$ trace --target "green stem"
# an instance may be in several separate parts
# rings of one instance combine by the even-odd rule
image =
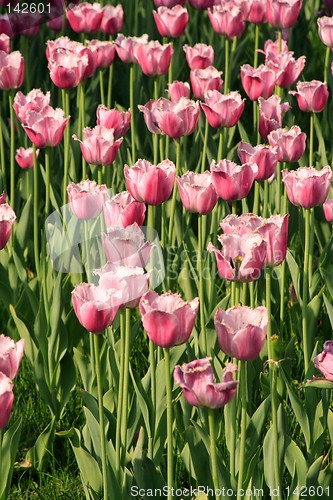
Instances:
[[[219,141],[218,150],[217,161],[220,161],[222,159],[223,151],[223,128],[220,128],[219,131]]]
[[[67,193],[68,177],[69,161],[70,139],[70,127],[68,122],[64,132],[64,169],[63,192],[63,205],[65,205],[67,201]],[[63,99],[65,106],[64,111],[65,109],[65,117],[69,116],[70,112],[70,99],[69,90],[62,90]]]
[[[224,70],[225,68],[224,75],[225,76],[224,83],[224,94],[227,94],[229,91],[229,47],[230,45],[229,38],[226,37],[225,40],[225,65]]]
[[[172,500],[173,496],[172,494],[173,484],[173,434],[172,429],[173,425],[172,400],[171,373],[170,364],[170,353],[169,348],[165,348],[164,351],[165,368],[166,386],[167,415],[167,474],[168,496],[168,500]]]
[[[126,308],[125,319],[125,342],[124,365],[124,374],[123,389],[122,412],[122,426],[121,430],[123,449],[124,457],[126,456],[127,444],[127,434],[128,412],[128,398],[129,376],[129,367],[130,345],[130,335],[131,325],[130,327],[131,310],[128,308]]]
[[[117,409],[116,432],[116,472],[118,479],[119,484],[121,480],[120,472],[121,454],[121,433],[122,411],[123,386],[124,378],[124,364],[125,342],[125,315],[124,311],[121,311],[120,316],[120,353],[119,380],[117,400]]]
[[[310,115],[310,128],[309,147],[309,165],[310,167],[314,166],[313,163],[313,147],[314,129],[314,115],[312,112]]]
[[[303,277],[302,300],[302,330],[303,346],[304,358],[305,374],[307,373],[310,357],[311,349],[308,328],[307,314],[309,286],[309,264],[310,242],[310,221],[311,209],[304,209],[305,233],[305,243],[304,256]]]
[[[254,52],[253,67],[256,68],[257,68],[258,64],[258,56],[259,38],[259,24],[255,24],[255,35]]]
[[[199,296],[200,318],[200,329],[201,327],[200,337],[203,337],[204,341],[204,354],[207,354],[207,339],[205,323],[205,307],[204,300],[205,296],[204,289],[203,264],[203,247],[204,243],[203,234],[203,222],[202,218],[206,216],[198,214],[198,261],[199,267],[198,265],[199,271]]]
[[[264,201],[263,212],[263,216],[264,218],[268,217],[268,209],[269,191],[269,187],[268,180],[265,180],[264,183]]]
[[[168,237],[168,241],[170,245],[172,242],[172,232],[174,228],[174,220],[175,212],[176,200],[177,190],[175,186],[177,186],[175,184],[173,191],[173,193],[171,203],[171,208],[169,226]],[[176,140],[176,176],[180,175],[179,174],[180,162],[180,151],[181,151],[180,147],[181,145],[180,140]]]
[[[215,410],[209,407],[208,412],[209,433],[210,443],[210,454],[211,470],[214,489],[216,493],[220,490],[218,476],[217,454],[216,451],[216,439],[215,416]],[[220,494],[216,494],[215,498],[220,498]]]
[[[112,96],[112,92],[113,74],[113,63],[109,68],[108,84],[107,99],[107,106],[109,110],[111,108]]]
[[[149,359],[151,379],[151,395],[153,411],[152,419],[152,423],[151,434],[148,444],[148,455],[151,460],[153,460],[154,450],[155,426],[156,399],[156,349],[154,344],[149,340]]]
[[[100,439],[102,466],[103,488],[103,496],[104,500],[109,500],[108,492],[107,469],[106,446],[106,441],[104,420],[103,399],[103,383],[101,373],[100,352],[100,335],[96,334],[89,334],[94,336],[95,363],[97,379],[98,402],[99,412],[99,423]],[[103,336],[101,338],[103,341]]]
[[[131,121],[131,144],[132,164],[134,164],[136,160],[135,141],[135,130],[134,109],[134,94],[135,72],[135,68],[134,64],[131,64],[130,69],[130,99]]]
[[[79,84],[80,92],[80,97],[79,116],[79,120],[81,123],[80,127],[81,127],[82,134],[83,133],[85,126],[85,96],[84,85],[84,81],[83,81]],[[82,179],[85,180],[86,178],[86,162],[83,156],[82,157]]]
[[[11,207],[15,212],[15,123],[14,119],[13,98],[13,89],[9,93],[9,97],[10,119],[10,201]]]
[[[205,167],[207,151],[208,136],[209,128],[209,124],[207,119],[205,117],[205,127],[204,138],[202,154],[201,169],[202,174],[205,170]]]
[[[281,162],[278,162],[277,167],[277,197],[276,202],[277,200],[276,209],[278,214],[282,213],[281,212],[281,192],[282,182],[281,178],[282,166]]]
[[[49,147],[45,147],[45,175],[46,183],[45,187],[46,189],[45,210],[45,219],[48,217],[50,209],[50,187],[51,183],[50,178],[50,151]]]
[[[239,465],[239,469],[237,491],[237,500],[239,500],[244,497],[240,493],[244,486],[245,466],[245,451],[246,439],[247,417],[247,368],[246,361],[240,361],[240,387],[241,409],[241,433],[240,446]]]
[[[35,265],[37,276],[38,278],[40,273],[39,254],[39,235],[38,212],[38,205],[39,201],[38,192],[38,163],[36,153],[36,147],[37,146],[33,145],[33,151],[34,165],[33,169],[34,177],[34,212],[33,216],[34,226],[34,251]]]
[[[104,88],[103,73],[103,69],[99,69],[99,75],[100,93],[101,102],[104,106],[105,104],[105,95]]]
[[[282,338],[284,330],[285,308],[285,292],[286,270],[286,262],[285,259],[282,263],[281,267],[280,296],[280,337]],[[285,185],[283,188],[283,200],[282,215],[285,215],[287,212],[287,203],[288,203]]]
[[[172,83],[173,79],[173,57],[171,57],[170,63],[168,71],[168,83]],[[172,48],[173,46],[173,41],[172,40],[170,41]]]
[[[232,213],[233,215],[237,215],[237,202],[236,200],[232,202]]]
[[[324,82],[327,83],[328,79],[328,74],[329,62],[331,49],[330,47],[326,47],[325,59],[324,68]]]
[[[312,209],[310,219],[310,240],[309,253],[308,270],[309,274],[308,283],[309,288],[312,282],[313,266],[313,258],[314,236],[314,227],[315,223],[314,216],[314,212]],[[314,128],[314,113],[311,113],[310,118],[310,139],[309,144],[309,166],[316,166],[313,163],[313,150]]]
[[[5,159],[4,147],[3,134],[2,122],[2,118],[0,115],[0,150],[1,170],[1,191],[7,189],[5,189],[6,185],[6,178]]]
[[[258,181],[257,180],[254,184],[254,196],[253,209],[253,213],[257,215],[258,215],[259,211],[259,199],[260,185]]]

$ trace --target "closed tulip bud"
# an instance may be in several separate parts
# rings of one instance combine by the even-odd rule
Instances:
[[[313,80],[309,82],[298,82],[296,86],[297,91],[289,91],[290,94],[296,96],[299,108],[302,110],[300,111],[318,113],[322,111],[325,107],[327,103],[329,94],[327,88],[327,84],[317,80]]]
[[[294,205],[303,207],[304,208],[311,208],[323,204],[327,197],[329,192],[332,175],[332,171],[329,165],[318,171],[312,167],[302,167],[292,171],[282,170],[282,179],[285,185],[289,201]]]
[[[214,59],[214,51],[212,46],[201,43],[198,43],[191,47],[185,44],[183,47],[183,49],[186,55],[186,60],[191,70],[199,69],[203,69],[213,65]]]
[[[314,364],[315,368],[321,372],[327,380],[333,381],[333,341],[329,340],[324,343],[323,350],[321,353],[314,358]]]
[[[242,165],[238,165],[230,160],[222,160],[217,164],[214,159],[209,167],[212,175],[212,182],[219,197],[230,202],[242,199],[246,197],[250,190],[258,172],[258,168],[256,164],[247,163]]]
[[[297,126],[293,126],[289,129],[278,129],[271,132],[267,137],[269,144],[277,149],[278,161],[283,162],[295,162],[299,160],[302,156],[305,150],[306,146],[306,134]]]
[[[189,18],[187,10],[183,7],[179,5],[175,5],[175,6],[171,8],[163,7],[159,7],[157,11],[153,11],[153,15],[156,23],[157,28],[161,36],[166,37],[177,38],[184,34]]]
[[[124,228],[135,223],[139,226],[142,226],[145,218],[146,204],[136,201],[128,191],[124,191],[105,201],[103,211],[104,209],[104,217],[107,230],[113,227],[122,227]]]
[[[201,174],[190,171],[186,173],[181,177],[177,177],[177,182],[179,194],[184,207],[188,211],[205,215],[211,212],[215,206],[218,198],[211,179],[211,174],[208,170]]]
[[[8,55],[10,52],[10,37],[4,33],[1,33],[0,36],[0,50],[6,52]]]
[[[249,11],[247,15],[247,21],[248,21],[255,24],[260,24],[266,22],[266,8],[267,0],[252,0],[250,3],[250,7]]]
[[[103,209],[104,203],[108,196],[108,190],[106,185],[99,185],[94,181],[92,181],[88,180],[81,181],[78,185],[72,182],[68,185],[67,190],[69,200],[72,211],[79,219],[88,220],[99,216]]]
[[[302,0],[267,0],[267,7],[266,14],[267,22],[275,28],[284,29],[292,27],[296,22],[302,6]]]
[[[276,77],[275,72],[264,65],[260,65],[258,68],[254,68],[248,64],[244,64],[246,65],[241,66],[241,79],[243,87],[246,93],[251,100],[257,100],[260,96],[266,99],[273,94],[276,81]]]
[[[211,90],[215,90],[220,91],[222,87],[223,81],[221,77],[222,72],[211,66],[204,69],[191,70],[190,74],[190,78],[192,89],[194,96],[198,99],[204,99],[207,92]]]
[[[13,405],[14,401],[13,386],[11,379],[4,374],[5,373],[0,372],[0,430],[4,428],[9,420]]]

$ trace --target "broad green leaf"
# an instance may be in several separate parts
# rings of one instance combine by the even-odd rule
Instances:
[[[4,434],[3,438],[2,447],[0,450],[1,461],[0,480],[0,498],[8,498],[13,472],[15,459],[18,448],[20,437],[21,432],[22,418],[19,418],[14,424],[5,431],[3,429]]]
[[[99,467],[97,462],[82,446],[80,440],[80,435],[79,431],[75,428],[75,434],[70,439],[71,444],[74,452],[79,469],[82,476],[82,480],[86,487],[89,492],[91,488],[96,496],[97,494],[96,499],[101,497],[102,487],[102,475]]]
[[[297,476],[297,483],[296,483],[298,487],[305,485],[306,475],[308,470],[308,466],[306,460],[301,451],[294,441],[287,436],[286,439],[285,459],[285,464],[287,467],[292,478]]]
[[[40,471],[43,467],[45,461],[50,460],[53,453],[53,446],[55,433],[55,429],[56,421],[54,416],[51,421],[38,437],[35,444],[27,453],[26,458],[32,463],[34,467]]]
[[[290,251],[288,249],[286,259],[291,275],[297,298],[300,304],[302,303],[300,291],[300,271],[295,259],[294,258]]]

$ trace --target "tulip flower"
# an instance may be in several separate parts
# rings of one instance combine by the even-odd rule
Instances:
[[[243,35],[245,28],[244,16],[242,11],[239,6],[224,4],[222,4],[208,9],[208,16],[211,23],[214,31],[219,35],[223,35],[231,39],[235,37],[240,37]]]
[[[269,134],[267,138],[270,145],[276,148],[277,152],[278,161],[283,162],[295,162],[299,160],[302,156],[305,150],[306,146],[306,135],[299,127],[295,125],[290,128],[289,130],[285,128],[276,129]]]
[[[14,28],[12,20],[8,14],[0,14],[0,33],[1,33],[5,34],[11,38],[15,37],[14,36],[13,29]]]
[[[70,4],[66,12],[67,18],[70,25],[73,30],[77,33],[92,33],[97,32],[100,28],[101,22],[103,15],[103,10],[100,4],[96,2],[92,4],[87,2],[83,2],[76,5]]]
[[[217,69],[210,65],[208,68],[202,69],[191,70],[190,74],[190,78],[192,89],[194,96],[198,99],[204,99],[207,92],[211,90],[215,90],[220,91],[222,87],[223,81],[221,78],[222,71],[218,71]]]
[[[141,68],[144,74],[148,76],[153,76],[166,74],[168,71],[172,55],[173,55],[173,49],[171,44],[162,45],[157,41],[152,41],[145,44],[138,44],[136,51],[136,55],[137,61]]]
[[[48,40],[47,45],[46,52],[46,56],[49,61],[53,59],[57,51],[65,51],[67,55],[73,54],[79,57],[81,57],[85,64],[85,68],[83,77],[88,78],[92,76],[95,72],[97,67],[97,57],[95,57],[91,49],[81,43],[71,40],[67,37],[63,36],[65,37],[60,37],[55,40]]]
[[[154,3],[156,7],[159,7],[164,6],[170,8],[174,7],[175,5],[179,5],[184,6],[186,1],[187,0],[154,0]]]
[[[21,86],[23,82],[24,78],[24,68],[25,64],[24,59],[22,55],[19,51],[15,51],[8,54],[0,49],[0,90],[8,90],[15,89]]]
[[[277,95],[273,95],[266,100],[260,96],[258,100],[259,102],[259,132],[262,138],[266,139],[270,132],[277,129],[282,127],[282,118],[285,112],[290,109],[290,105],[286,102],[281,104],[281,99]]]
[[[171,194],[174,185],[176,168],[173,162],[169,160],[164,160],[156,166],[150,163],[149,161],[139,159],[132,168],[125,164],[124,169],[125,181],[128,189],[131,194],[137,201],[146,203],[150,205],[159,205],[167,200]]]
[[[166,107],[163,109],[159,108],[156,114],[158,127],[167,135],[172,138],[177,139],[183,136],[191,135],[193,133],[199,119],[200,111],[199,103],[188,99],[184,97],[180,99],[176,104],[164,99],[171,104],[164,103]],[[159,102],[162,98],[157,101],[157,106]]]
[[[212,175],[212,182],[219,197],[230,202],[242,199],[247,196],[258,173],[258,168],[256,164],[252,163],[247,163],[242,165],[238,165],[230,160],[222,160],[217,164],[214,159],[209,167]]]
[[[253,233],[253,236],[249,235],[245,238],[237,234],[229,235],[227,234],[217,237],[222,245],[222,251],[220,251],[210,242],[207,249],[210,253],[214,251],[217,262],[218,271],[221,278],[230,281],[234,281],[247,282],[255,280],[259,278],[263,267],[265,263],[266,253],[266,243],[260,235]]]
[[[214,0],[189,0],[189,4],[192,5],[190,6],[196,9],[201,9],[203,10],[213,6],[214,2]]]
[[[19,367],[24,353],[24,340],[22,339],[17,342],[10,338],[2,334],[0,336],[0,371],[5,375],[11,379],[15,378],[18,372]]]
[[[17,92],[14,99],[13,107],[16,114],[21,123],[25,124],[27,121],[27,115],[29,111],[34,111],[38,113],[45,107],[49,106],[50,100],[50,91],[45,94],[39,89],[33,89],[25,96],[21,91]]]
[[[123,21],[124,13],[123,8],[121,4],[115,6],[109,5],[104,6],[103,11],[100,27],[101,31],[105,33],[113,36],[121,31],[123,27]]]
[[[96,66],[99,68],[106,68],[111,66],[114,60],[116,53],[116,47],[114,42],[108,41],[95,40],[91,40],[88,44],[88,48],[93,52],[94,56],[96,56]]]
[[[266,8],[267,0],[252,0],[250,3],[249,11],[246,17],[247,21],[251,22],[249,23],[260,24],[266,22]]]
[[[0,204],[0,250],[2,250],[6,245],[11,235],[13,222],[16,220],[16,215],[12,208],[6,203]]]
[[[228,355],[242,361],[247,361],[256,359],[259,355],[264,345],[267,331],[268,317],[266,308],[262,306],[254,309],[246,306],[237,306],[224,311],[219,308],[214,317],[214,324],[217,335],[219,345],[222,351]]]
[[[15,160],[22,169],[29,169],[33,168],[34,163],[33,152],[33,148],[25,148],[21,147],[16,150]],[[40,149],[36,149],[36,157],[38,158]]]
[[[103,209],[104,203],[108,196],[108,190],[106,185],[99,185],[94,181],[87,179],[76,185],[73,181],[68,185],[67,190],[69,202],[73,213],[80,219],[84,220],[88,220],[99,216]]]
[[[131,112],[129,108],[126,112],[119,111],[117,108],[109,109],[103,105],[99,105],[96,112],[97,120],[97,125],[100,125],[109,129],[113,129],[114,138],[117,139],[124,136],[128,131],[130,127],[131,121]]]
[[[296,86],[297,91],[289,91],[289,94],[296,96],[297,101],[300,109],[305,112],[311,112],[318,113],[322,111],[326,106],[329,94],[327,88],[327,84],[317,80],[313,80],[309,82],[298,82]]]
[[[276,169],[278,160],[277,153],[277,149],[270,146],[260,144],[254,147],[252,147],[249,143],[241,142],[238,148],[237,153],[240,160],[243,164],[248,163],[252,164],[256,164],[258,168],[258,172],[256,176],[256,181],[260,181],[268,179],[276,173]]]
[[[318,29],[318,33],[321,40],[327,47],[333,48],[333,18],[331,17],[324,16],[317,19]]]
[[[258,99],[260,96],[266,99],[273,94],[276,81],[276,77],[275,72],[271,69],[264,65],[260,65],[258,68],[254,68],[248,64],[244,64],[246,65],[241,66],[241,79],[243,87],[246,93],[250,99],[254,101]]]
[[[333,199],[327,199],[323,204],[323,209],[325,218],[327,222],[332,223],[333,223]]]
[[[208,170],[200,174],[189,171],[181,177],[177,177],[177,182],[179,194],[184,207],[188,211],[198,213],[202,215],[205,215],[211,212],[217,203],[218,196],[212,183],[211,174]]]
[[[283,51],[279,54],[277,54],[272,52],[268,52],[265,59],[265,65],[274,71],[276,76],[276,85],[282,88],[286,88],[294,84],[298,79],[305,66],[306,58],[305,56],[300,56],[296,61],[293,56],[293,52],[287,51]]]
[[[4,373],[0,372],[0,430],[4,428],[9,420],[14,400],[13,388],[13,384],[10,378],[5,375]]]
[[[287,43],[284,39],[281,40],[281,44],[280,45],[278,38],[274,41],[270,39],[265,42],[263,51],[259,50],[258,52],[262,52],[265,56],[265,60],[270,57],[270,54],[277,56],[282,53],[287,52],[289,51]]]
[[[62,89],[69,89],[77,87],[85,76],[87,66],[88,66],[88,54],[81,54],[63,49],[59,48],[59,49],[52,51],[52,55],[48,60],[48,68],[50,72],[50,78],[56,86]]]
[[[64,111],[59,108],[55,109],[50,106],[46,106],[39,111],[28,111],[26,115],[26,122],[22,125],[32,143],[39,148],[43,148],[49,146],[53,147],[59,145],[63,137],[65,128],[70,118],[71,117],[64,118]]]
[[[159,32],[162,37],[166,37],[177,38],[184,34],[189,18],[187,10],[183,7],[178,4],[171,8],[162,6],[157,9],[157,12],[153,10],[153,14],[156,24],[157,28]]]
[[[174,81],[173,82],[168,84],[168,89],[167,91],[172,102],[178,102],[181,98],[182,97],[190,98],[190,86],[188,82]]]
[[[113,130],[100,125],[98,125],[92,129],[87,126],[83,131],[83,140],[81,141],[75,134],[72,136],[74,140],[79,141],[82,154],[86,162],[91,164],[110,165],[114,161],[123,139],[122,137],[116,140],[114,136]]]
[[[314,358],[314,364],[315,368],[319,370],[324,376],[328,380],[333,381],[333,341],[330,340],[325,342],[323,347],[323,351]]]
[[[181,299],[180,295],[169,292],[159,295],[154,291],[148,291],[141,299],[139,305],[143,326],[150,340],[155,344],[161,347],[167,348],[187,342],[191,334],[197,315],[199,304],[199,299],[195,298],[191,302],[187,302]]]
[[[148,43],[148,36],[149,35],[145,34],[140,37],[126,37],[122,34],[118,34],[115,41],[116,49],[118,56],[122,62],[127,63],[136,63],[138,62],[136,54],[137,50],[139,46]]]
[[[327,165],[319,171],[312,167],[302,167],[292,171],[282,170],[282,178],[286,188],[288,199],[293,205],[300,206],[304,208],[311,208],[323,204],[327,197],[330,187],[332,176],[332,169]]]
[[[6,52],[8,55],[10,52],[10,37],[4,33],[1,33],[0,36],[0,50]]]
[[[267,7],[266,14],[267,22],[275,28],[283,29],[290,28],[296,23],[299,14],[302,6],[302,0],[267,0]]]
[[[142,226],[145,218],[146,204],[136,201],[128,191],[124,191],[105,201],[103,209],[104,211],[104,217],[107,230],[115,226],[122,227],[126,227],[135,223],[139,226]]]
[[[244,111],[245,103],[238,91],[231,92],[228,94],[222,94],[216,90],[209,90],[205,96],[205,103],[201,102],[200,104],[210,125],[215,128],[230,127],[235,126]]]
[[[231,363],[227,364],[222,373],[222,382],[218,383],[214,383],[214,373],[210,362],[211,358],[206,358],[200,359],[181,365],[176,366],[174,372],[174,377],[175,383],[181,386],[186,401],[192,406],[214,408],[212,409],[220,408],[226,405],[229,401],[235,397],[239,380],[233,380],[233,373],[237,372],[237,366]]]
[[[159,118],[161,113],[169,109],[170,105],[170,100],[163,98],[161,98],[156,101],[154,99],[150,99],[145,105],[138,105],[138,109],[142,112],[144,116],[144,120],[148,129],[152,133],[160,133],[161,131],[157,123],[158,118]]]
[[[200,69],[204,69],[208,67],[213,65],[214,59],[214,50],[212,46],[201,43],[198,43],[191,47],[186,44],[183,47],[186,56],[186,60],[191,70]]]
[[[108,261],[108,262],[119,265],[137,267],[147,267],[154,244],[147,241],[145,241],[145,235],[138,225],[135,222],[134,224],[125,228],[109,228],[107,233],[102,235],[102,242]]]

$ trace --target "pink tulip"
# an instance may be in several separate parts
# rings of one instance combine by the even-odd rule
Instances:
[[[116,49],[118,56],[122,62],[127,63],[136,63],[138,62],[136,53],[139,46],[144,45],[148,43],[148,36],[149,35],[145,34],[140,37],[126,37],[122,34],[118,34],[115,41]]]
[[[297,91],[289,91],[290,94],[296,96],[297,101],[300,109],[305,112],[313,112],[318,113],[322,111],[326,106],[329,94],[327,88],[327,84],[317,80],[313,80],[309,82],[298,82],[296,86]]]
[[[111,66],[114,60],[116,53],[116,47],[114,43],[115,42],[107,41],[96,40],[92,40],[88,42],[88,47],[93,53],[96,58],[96,63],[97,67],[102,68],[106,68]]]
[[[332,169],[328,165],[319,171],[312,167],[302,167],[292,171],[282,170],[282,178],[285,185],[289,201],[294,205],[306,208],[311,208],[323,204],[327,197],[330,188],[330,184],[332,177]]]
[[[27,123],[27,115],[29,111],[40,112],[44,107],[49,106],[50,100],[50,91],[45,94],[39,89],[33,89],[25,96],[21,91],[17,92],[14,99],[13,107],[18,119],[23,123]]]
[[[131,112],[129,108],[126,112],[119,111],[117,108],[109,109],[103,105],[99,105],[96,112],[97,120],[97,124],[110,129],[113,129],[114,138],[117,139],[124,136],[128,131],[130,127],[131,121]]]
[[[59,145],[63,137],[65,128],[70,118],[71,117],[64,118],[64,111],[59,108],[55,109],[50,106],[45,106],[41,111],[28,111],[26,115],[26,122],[22,125],[32,143],[37,147],[42,148],[49,146],[53,147]]]
[[[188,0],[192,8],[198,9],[202,9],[202,10],[206,9],[210,7],[214,4],[214,0]]]
[[[0,205],[5,204],[6,202],[6,195],[4,191],[0,196]]]
[[[144,105],[138,105],[138,109],[142,112],[144,116],[144,120],[148,129],[151,133],[155,133],[159,134],[161,132],[157,124],[157,120],[160,115],[160,111],[167,110],[169,109],[169,100],[161,98],[157,101],[151,99]]]
[[[214,251],[217,262],[218,271],[221,278],[230,281],[234,281],[247,282],[255,280],[259,278],[263,267],[265,263],[266,253],[266,243],[262,237],[254,232],[253,235],[247,234],[246,238],[237,234],[225,234],[217,237],[222,245],[222,251],[220,251],[210,242],[207,249],[210,253]]]
[[[190,74],[190,78],[192,89],[194,96],[198,99],[204,99],[206,93],[210,90],[215,90],[220,91],[222,87],[223,81],[221,78],[222,71],[218,71],[217,69],[212,66],[210,66],[204,69],[191,70]]]
[[[30,36],[35,36],[39,34],[41,24],[44,20],[44,16],[36,12],[28,12],[30,11],[22,13],[14,13],[14,20],[11,21],[15,35]]]
[[[294,84],[298,79],[305,66],[306,57],[302,56],[296,60],[295,60],[293,56],[293,52],[286,51],[279,54],[275,54],[271,52],[268,53],[265,59],[266,66],[273,70],[276,76],[276,85],[282,88],[286,88]]]
[[[278,56],[280,54],[285,52],[289,52],[288,46],[286,41],[283,38],[281,41],[281,47],[278,38],[274,41],[270,39],[265,42],[263,51],[259,50],[258,51],[258,52],[262,52],[265,56],[265,60],[270,57],[274,55],[274,56]]]
[[[296,22],[302,6],[302,0],[267,0],[267,7],[266,14],[267,22],[275,28],[284,29],[292,27]]]
[[[250,3],[250,8],[247,17],[247,21],[248,21],[255,24],[260,24],[266,22],[266,8],[267,0],[252,0]]]
[[[191,302],[187,302],[181,299],[180,295],[169,292],[159,295],[154,291],[149,291],[141,298],[139,306],[143,326],[150,340],[155,344],[161,347],[167,348],[187,342],[190,336],[195,323],[199,305],[199,299],[195,298]]]
[[[329,340],[324,343],[323,350],[321,353],[314,358],[314,364],[315,368],[321,372],[327,380],[333,381],[333,341]]]
[[[8,54],[5,52],[0,50],[0,90],[8,90],[15,89],[21,86],[23,82],[24,78],[24,65],[25,67],[24,59],[22,55],[19,51],[15,51]]]
[[[97,67],[97,59],[90,48],[78,42],[70,40],[67,36],[57,38],[56,40],[48,40],[47,45],[46,52],[46,56],[48,61],[52,60],[55,53],[61,49],[62,53],[64,50],[68,55],[73,54],[83,60],[85,65],[85,68],[83,77],[88,78],[92,76],[95,72]]]
[[[24,352],[24,340],[22,339],[15,343],[13,339],[2,334],[0,336],[0,371],[5,375],[11,379],[13,379],[16,377]]]
[[[181,386],[185,399],[190,405],[200,407],[217,408],[221,408],[226,405],[229,401],[235,397],[239,380],[233,380],[233,373],[237,371],[237,366],[231,363],[227,364],[222,373],[222,383],[214,383],[214,373],[210,362],[211,358],[198,359],[186,364],[176,366],[174,372],[174,377],[175,383]]]
[[[191,135],[193,133],[199,119],[200,111],[199,103],[183,97],[177,103],[173,103],[165,99],[169,104],[163,102],[163,107],[165,104],[165,109],[161,109],[161,104],[158,108],[159,102],[164,98],[160,98],[157,102],[157,108],[155,108],[157,123],[160,130],[170,137],[177,139],[183,136]]]
[[[72,136],[74,140],[79,141],[82,154],[86,162],[92,164],[97,164],[105,166],[113,163],[123,139],[122,137],[115,141],[113,130],[100,125],[98,125],[92,129],[87,126],[83,131],[83,140],[81,141],[75,134]]]
[[[124,169],[125,181],[128,189],[131,194],[137,201],[146,203],[150,205],[159,205],[167,200],[170,196],[174,186],[176,167],[170,160],[164,160],[156,166],[150,163],[149,161],[139,159],[132,168],[125,164]]]
[[[122,228],[110,227],[107,233],[102,235],[102,241],[105,252],[109,263],[125,266],[140,267],[145,267],[149,261],[154,244],[151,243],[145,240],[145,235],[138,225],[135,222],[133,225]]]
[[[246,93],[251,100],[257,100],[260,96],[266,99],[273,94],[276,81],[276,77],[275,72],[264,65],[260,65],[257,69],[254,68],[248,64],[244,64],[246,65],[241,66],[241,79],[243,87]]]
[[[0,205],[0,250],[2,250],[6,245],[11,235],[12,230],[12,226],[16,218],[15,212],[13,210],[8,204],[5,203]]]
[[[0,372],[0,430],[4,428],[9,420],[14,400],[13,388],[13,384],[11,380],[4,373]]]
[[[218,197],[217,195],[211,179],[211,174],[208,170],[200,174],[189,171],[181,177],[177,177],[177,182],[179,194],[184,207],[188,211],[205,215],[211,212],[216,205]]]
[[[50,72],[50,78],[56,86],[62,89],[69,89],[77,87],[85,76],[85,74],[88,64],[88,54],[80,54],[60,48],[52,52],[52,56],[48,60],[48,68]]]
[[[268,317],[266,308],[262,306],[254,309],[246,306],[237,306],[224,311],[219,308],[214,317],[214,324],[217,335],[219,345],[222,351],[228,355],[244,361],[255,360],[259,355],[264,345],[267,331]]]
[[[3,51],[7,53],[8,55],[10,52],[10,37],[4,33],[1,33],[0,36],[0,51]]]
[[[184,6],[186,1],[187,0],[154,0],[154,3],[156,7],[159,7],[164,6],[170,8],[174,7],[175,5],[179,5]]]
[[[167,91],[172,102],[178,102],[182,96],[183,97],[190,98],[190,86],[188,82],[174,81],[173,82],[168,84],[168,89]]]
[[[67,18],[72,29],[77,33],[92,33],[97,32],[100,28],[101,22],[103,15],[103,9],[99,3],[95,3],[91,4],[87,2],[83,2],[76,5],[70,4],[66,12]]]
[[[326,221],[330,223],[333,223],[333,199],[327,199],[323,204],[323,209]]]
[[[242,236],[252,233],[257,230],[260,226],[263,219],[255,214],[249,213],[244,213],[239,216],[234,214],[230,214],[220,221],[220,226],[225,234],[230,235],[236,234]]]
[[[256,177],[256,181],[266,180],[276,173],[276,169],[278,160],[277,155],[277,149],[266,145],[258,145],[253,147],[249,144],[245,142],[241,142],[238,148],[237,154],[242,164],[247,163],[256,164],[258,168],[258,172]]]
[[[260,96],[258,100],[259,102],[259,132],[262,138],[266,139],[270,132],[277,129],[282,127],[282,118],[285,112],[290,109],[290,105],[286,102],[281,104],[281,99],[277,95],[273,95],[266,100]]]
[[[75,287],[72,293],[72,300],[75,313],[79,321],[84,328],[93,333],[101,333],[106,328],[112,324],[118,311],[124,288],[125,290],[125,283],[114,284],[113,288],[106,289],[90,283],[81,283]]]
[[[324,16],[317,19],[318,29],[318,33],[321,40],[327,47],[333,48],[333,18],[331,17]]]
[[[186,44],[182,47],[186,55],[186,60],[191,70],[200,69],[204,69],[208,67],[213,65],[214,59],[214,50],[212,46],[201,43],[198,43],[191,47]]]
[[[222,94],[216,90],[209,90],[205,96],[205,102],[200,104],[210,125],[215,128],[232,127],[236,125],[244,111],[245,103],[238,91],[231,92],[228,94]]]
[[[153,76],[166,74],[168,71],[172,55],[173,55],[173,49],[171,44],[162,45],[157,41],[152,41],[145,44],[141,44],[137,46],[136,55],[137,61],[141,68],[144,74],[148,76]]]
[[[123,25],[123,21],[124,13],[123,8],[121,4],[115,6],[107,5],[102,9],[103,11],[100,28],[102,32],[113,36],[122,31]]]
[[[107,230],[115,226],[122,227],[126,227],[135,223],[139,226],[142,226],[145,218],[146,204],[136,201],[128,191],[124,191],[115,195],[104,203],[104,217]]]
[[[153,14],[156,24],[157,28],[161,36],[166,37],[177,38],[184,34],[189,18],[187,10],[183,7],[179,5],[175,5],[175,6],[171,8],[163,7],[158,7],[157,12],[153,10]]]
[[[87,179],[77,184],[72,182],[68,185],[67,190],[69,200],[72,212],[80,219],[84,220],[88,220],[99,216],[103,209],[105,200],[108,199],[108,190],[106,185],[99,185],[94,181]]]
[[[231,39],[235,37],[240,37],[243,35],[245,28],[244,16],[241,8],[237,6],[233,6],[222,4],[222,5],[211,7],[213,8],[208,9],[208,16],[212,25],[213,29],[217,34],[226,36]]]
[[[33,152],[33,148],[25,148],[21,147],[16,150],[15,160],[22,169],[29,169],[33,168],[34,162]],[[39,149],[37,149],[36,152],[36,156],[38,159],[39,153]]]
[[[306,148],[306,135],[299,127],[295,125],[290,128],[289,130],[285,128],[276,129],[269,134],[267,138],[270,145],[277,148],[278,161],[283,162],[295,162],[299,160],[302,156]]]
[[[212,182],[219,197],[226,201],[230,202],[242,199],[247,196],[258,173],[258,168],[256,164],[250,163],[246,163],[242,165],[238,165],[232,161],[223,159],[217,163],[214,159],[209,167],[212,175]]]

